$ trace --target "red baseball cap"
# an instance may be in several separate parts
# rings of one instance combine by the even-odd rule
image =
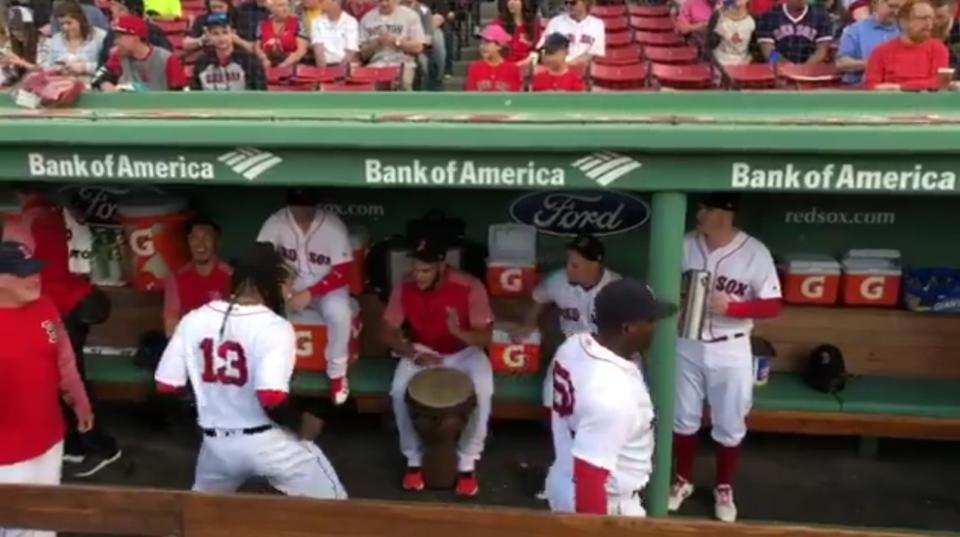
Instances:
[[[115,32],[132,35],[136,35],[142,39],[146,40],[148,36],[148,29],[147,24],[142,18],[131,15],[125,15],[117,18],[113,25],[113,29]]]

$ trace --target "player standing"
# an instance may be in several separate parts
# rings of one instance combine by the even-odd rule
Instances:
[[[674,313],[676,306],[657,301],[649,287],[631,279],[623,279],[607,285],[596,298],[596,333],[581,332],[567,339],[557,352],[553,374],[554,396],[552,426],[556,457],[547,478],[548,499],[552,511],[645,517],[641,496],[651,474],[654,443],[654,410],[640,367],[628,357],[649,347],[657,321]]]
[[[347,228],[336,214],[320,208],[313,192],[303,188],[292,188],[287,193],[287,206],[269,217],[263,225],[258,236],[258,241],[272,243],[283,257],[297,269],[293,286],[294,294],[288,304],[291,310],[298,311],[308,307],[318,312],[326,325],[328,338],[325,353],[328,376],[331,382],[331,398],[336,405],[344,404],[349,395],[347,372],[352,317],[349,292],[349,277],[352,255]]]
[[[237,265],[233,274],[229,301],[217,300],[187,314],[178,325],[155,373],[158,391],[170,394],[190,383],[197,403],[197,415],[204,439],[198,458],[193,490],[203,492],[235,492],[251,475],[264,476],[277,489],[287,494],[327,499],[346,499],[346,493],[329,461],[312,441],[320,430],[320,421],[308,414],[295,412],[288,400],[289,386],[295,363],[295,335],[291,323],[281,316],[285,298],[290,296],[287,270],[281,257],[267,244],[258,243],[251,248],[247,259]]]
[[[708,314],[699,340],[679,338],[677,344],[676,408],[673,428],[677,475],[669,500],[669,511],[676,511],[693,492],[693,469],[698,433],[701,426],[704,398],[711,408],[712,437],[719,445],[716,452],[715,516],[723,522],[735,522],[737,515],[732,484],[741,443],[746,433],[745,419],[751,407],[754,382],[750,336],[754,318],[765,318],[777,316],[782,308],[780,284],[771,254],[761,242],[735,227],[734,218],[739,206],[739,196],[732,194],[713,194],[702,202],[697,213],[696,231],[687,235],[684,240],[682,270],[705,270],[711,272],[711,290]]]

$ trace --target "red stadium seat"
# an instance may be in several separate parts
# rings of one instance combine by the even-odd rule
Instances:
[[[183,34],[168,34],[167,37],[174,49],[174,51],[181,51],[183,48],[183,43],[186,36]]]
[[[329,83],[321,84],[320,89],[323,92],[371,92],[376,90],[376,84],[372,82],[360,82],[358,83],[346,81],[348,82],[334,83]]]
[[[268,91],[275,92],[312,92],[317,91],[318,85],[316,82],[310,81],[290,81],[285,83],[268,83]]]
[[[685,46],[681,47],[661,47],[647,46],[643,49],[644,55],[650,62],[666,64],[685,64],[696,63],[698,59],[698,50],[694,47]]]
[[[654,17],[670,17],[670,8],[666,5],[649,5],[629,4],[628,9],[629,15],[637,17],[653,18]]]
[[[645,87],[647,80],[647,69],[645,65],[641,63],[636,63],[628,65],[612,65],[592,64],[590,70],[590,78],[594,86],[606,89],[617,90],[636,90]]]
[[[338,81],[346,77],[346,70],[343,66],[333,67],[320,67],[308,65],[299,65],[296,70],[295,79],[299,81],[313,81],[317,83],[329,83]]]
[[[665,87],[679,89],[708,89],[712,84],[713,78],[710,65],[706,64],[676,65],[662,64],[651,64],[651,71],[653,76],[661,87]]]
[[[294,69],[291,67],[282,68],[274,67],[269,69],[267,73],[268,83],[271,84],[275,84],[292,78],[294,74]]]
[[[722,70],[727,80],[729,86],[735,89],[764,89],[776,87],[776,78],[772,66],[765,63],[758,63],[756,64],[736,65],[722,66]]]
[[[673,32],[675,29],[675,23],[670,17],[629,17],[629,25],[636,30],[650,32]]]
[[[674,32],[654,32],[636,31],[635,36],[636,43],[646,46],[681,46],[685,44],[683,37]]]
[[[402,72],[402,68],[398,66],[390,66],[388,67],[355,67],[350,70],[347,80],[351,82],[367,82],[374,83],[379,90],[391,90],[399,87]]]
[[[622,32],[606,33],[606,48],[613,48],[622,47],[634,44],[634,40],[631,32]]]
[[[778,75],[796,89],[817,89],[836,86],[840,83],[840,74],[837,70],[835,64],[829,63],[822,63],[820,64],[786,64],[778,67]]]
[[[625,17],[627,13],[627,7],[623,5],[609,5],[607,6],[595,6],[591,9],[590,14],[596,17],[604,19],[607,18]]]
[[[178,18],[176,19],[154,19],[152,22],[158,26],[166,35],[176,34],[186,34],[189,28],[189,21],[185,18]]]
[[[634,44],[625,47],[611,48],[606,49],[604,56],[595,58],[594,62],[605,65],[620,65],[638,63],[643,57],[641,49],[638,45]]]
[[[623,32],[629,31],[630,27],[627,17],[617,17],[615,18],[610,18],[600,19],[604,22],[606,33]]]

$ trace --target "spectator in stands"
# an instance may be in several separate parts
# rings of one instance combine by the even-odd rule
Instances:
[[[345,0],[344,10],[359,21],[362,21],[366,14],[378,8],[377,2],[372,0]]]
[[[148,16],[157,17],[169,19],[182,17],[182,9],[180,0],[145,0],[145,10]]]
[[[110,28],[110,21],[103,11],[96,5],[93,0],[78,0],[79,6],[91,26],[101,29],[105,32],[109,32]],[[61,31],[61,26],[57,16],[51,12],[52,16],[49,20],[50,32],[42,32],[53,36]],[[56,1],[53,6],[55,12]]]
[[[0,86],[8,86],[17,82],[27,71],[35,69],[38,35],[36,29],[30,19],[29,9],[21,6],[15,6],[8,9],[6,20],[0,33],[0,51],[4,52],[0,60]]]
[[[236,47],[247,52],[253,52],[255,48],[255,41],[248,41],[241,37],[238,30],[239,18],[238,11],[233,6],[230,0],[207,0],[206,4],[207,8],[206,12],[194,20],[188,33],[183,42],[183,52],[195,52],[208,45],[206,38],[207,34],[205,24],[207,14],[225,14],[228,18],[232,29],[233,43]]]
[[[398,5],[397,0],[380,0],[378,9],[365,14],[360,24],[360,56],[367,61],[367,65],[374,67],[389,66],[402,66],[402,87],[406,90],[412,90],[417,64],[417,56],[423,51],[425,38],[423,25],[418,14],[406,6]]]
[[[695,42],[702,43],[706,36],[706,32],[708,24],[717,7],[715,0],[684,0],[677,21],[676,27],[678,32],[682,35],[692,38]]]
[[[743,65],[751,63],[752,57],[749,48],[752,37],[755,30],[755,22],[748,10],[749,0],[729,0],[724,2],[723,7],[712,15],[707,28],[706,44],[708,49],[712,51],[713,59],[721,65]]]
[[[263,22],[270,17],[270,13],[267,8],[268,0],[246,0],[237,7],[236,12],[236,32],[243,41],[254,44],[258,41],[258,33]]]
[[[211,91],[267,90],[266,74],[260,61],[253,54],[241,49],[234,44],[234,32],[228,15],[223,13],[209,13],[205,18],[206,37],[209,47],[205,48],[196,63],[190,87],[194,90]],[[192,253],[194,244],[191,242]]]
[[[897,19],[897,13],[904,0],[875,0],[875,6],[873,14],[866,18],[847,27],[842,34],[836,60],[837,69],[843,73],[842,78],[843,83],[851,85],[861,84],[868,59],[876,47],[892,39],[899,37],[901,32]]]
[[[751,0],[748,8],[751,15],[756,20],[773,8],[782,4],[782,0]]]
[[[546,35],[542,52],[541,63],[544,68],[538,71],[533,77],[532,92],[585,92],[586,88],[581,72],[571,66],[568,57],[569,40],[564,35],[557,33]]]
[[[468,69],[466,83],[466,90],[474,92],[518,92],[522,90],[522,80],[520,69],[516,63],[505,60],[502,53],[509,45],[511,37],[499,24],[490,24],[478,35],[480,58],[472,63]]]
[[[950,67],[955,69],[955,78],[960,75],[960,40],[960,26],[956,25],[957,7],[957,0],[933,0],[933,5],[935,9],[935,17],[933,33],[934,37],[944,42],[947,47],[950,57]]]
[[[424,32],[424,51],[420,57],[421,89],[429,91],[441,91],[443,87],[443,69],[446,62],[446,49],[443,34],[439,27],[443,24],[444,16],[433,13],[431,9],[418,0],[400,0],[401,5],[408,7],[419,15]]]
[[[60,24],[61,30],[50,39],[49,49],[43,63],[44,70],[72,76],[88,82],[96,71],[106,31],[91,26],[79,5],[73,0],[61,0],[54,5],[54,17]]]
[[[887,91],[917,91],[944,89],[950,86],[950,79],[943,80],[938,71],[949,67],[949,53],[943,42],[932,36],[935,14],[930,0],[906,0],[899,10],[898,14],[903,33],[900,37],[876,47],[867,62],[864,85],[868,89]]]
[[[168,276],[164,286],[164,322],[166,335],[170,337],[182,317],[191,311],[204,305],[211,300],[226,299],[229,295],[232,269],[219,259],[218,252],[219,237],[221,233],[219,225],[210,219],[198,218],[189,222],[186,228],[186,238],[192,260],[175,273]],[[225,27],[211,20],[207,27],[221,29]],[[259,65],[248,53],[254,67]],[[222,42],[231,43],[227,37]],[[197,73],[201,72],[198,65]]]
[[[453,69],[453,49],[455,37],[455,27],[457,18],[457,14],[455,8],[455,0],[420,0],[420,3],[428,7],[434,15],[435,24],[437,31],[442,35],[444,46],[443,64],[440,67],[444,78],[452,77]]]
[[[872,4],[874,0],[856,0],[848,6],[847,11],[846,25],[849,26],[849,25],[865,19],[872,14]]]
[[[270,0],[268,6],[270,13],[270,17],[262,22],[260,27],[259,38],[256,44],[256,53],[264,64],[264,69],[268,71],[269,67],[288,68],[297,65],[306,53],[308,48],[307,29],[301,27],[299,19],[292,15],[289,0]]]
[[[311,31],[315,23],[323,13],[323,5],[326,0],[300,0],[297,11],[301,21],[301,26],[306,30],[308,39],[312,39]]]
[[[110,10],[114,21],[122,16],[129,15],[141,18],[142,20],[144,13],[144,7],[143,0],[111,0],[110,5]],[[146,21],[148,32],[147,42],[151,45],[173,52],[173,47],[165,33],[161,28],[149,21]],[[103,43],[99,60],[100,68],[105,64],[115,44],[115,33],[111,31],[107,33]]]
[[[103,66],[99,69],[92,82],[93,87],[109,92],[124,89],[158,91],[183,89],[187,84],[182,65],[176,55],[168,50],[156,47],[147,42],[148,31],[146,22],[141,18],[129,15],[118,17],[114,23],[113,30],[116,34],[116,46]]]
[[[343,0],[323,0],[323,14],[315,20],[311,32],[313,49],[316,65],[320,67],[349,64],[356,62],[359,49],[359,23],[354,17],[344,11],[342,4]]]
[[[758,42],[764,58],[769,60],[775,50],[780,63],[814,64],[823,62],[827,57],[832,39],[832,23],[829,15],[820,7],[808,4],[806,0],[788,0],[781,7],[773,9],[760,18],[757,25]]]
[[[551,19],[548,24],[541,38],[538,48],[543,48],[545,44],[545,37],[551,34],[558,33],[566,37],[570,45],[567,57],[568,64],[575,67],[586,67],[596,57],[605,56],[605,25],[600,19],[589,14],[590,9],[593,4],[593,0],[567,0],[567,11]]]
[[[512,38],[509,45],[509,50],[506,56],[506,61],[527,65],[535,55],[535,46],[540,40],[541,27],[539,18],[537,14],[537,6],[530,0],[499,0],[499,16],[493,23],[502,27]]]

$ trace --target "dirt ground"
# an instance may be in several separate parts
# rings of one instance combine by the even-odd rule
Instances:
[[[960,532],[960,496],[953,481],[960,473],[956,443],[882,441],[877,458],[859,455],[856,439],[757,434],[748,437],[735,491],[741,519]],[[196,451],[201,439],[187,416],[159,423],[139,407],[113,406],[100,409],[100,420],[119,439],[125,452],[124,460],[85,482],[89,483],[186,489],[191,485]],[[399,485],[403,462],[396,445],[396,435],[382,417],[326,410],[327,427],[319,442],[333,463],[352,498],[449,502],[458,501],[451,492],[404,493]],[[481,493],[472,503],[546,510],[545,502],[537,501],[529,492],[533,480],[519,471],[520,463],[545,464],[549,455],[548,437],[540,425],[528,422],[494,422],[480,471]],[[713,473],[713,460],[706,437],[697,461],[698,484],[703,485],[684,507],[683,516],[711,517],[712,499],[709,489]],[[267,489],[266,485],[252,482],[246,488],[257,491]]]

